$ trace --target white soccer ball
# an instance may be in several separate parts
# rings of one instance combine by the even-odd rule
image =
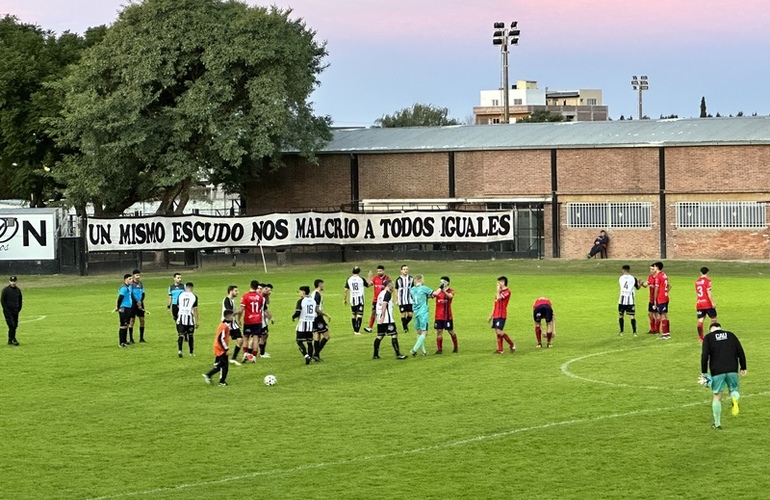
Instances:
[[[277,380],[275,376],[271,374],[270,375],[266,375],[264,378],[264,384],[268,386],[276,385],[277,381]]]

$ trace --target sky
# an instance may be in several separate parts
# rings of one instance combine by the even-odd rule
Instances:
[[[770,115],[770,101],[763,91],[753,95],[752,88],[765,88],[770,80],[770,11],[765,0],[647,0],[643,2],[616,0],[277,0],[270,2],[247,0],[250,5],[272,5],[293,9],[293,15],[303,19],[328,46],[328,67],[320,76],[321,85],[311,96],[316,113],[331,116],[336,126],[370,126],[379,117],[419,102],[449,108],[450,116],[462,121],[470,120],[481,90],[500,88],[501,75],[499,47],[492,45],[493,23],[518,21],[521,34],[519,47],[511,47],[509,80],[537,80],[539,87],[557,90],[601,88],[612,119],[637,115],[638,95],[631,87],[632,75],[648,75],[651,88],[644,93],[644,113],[654,119],[662,115],[699,116],[701,96],[706,98],[708,113],[726,115],[739,113]],[[113,23],[126,0],[0,0],[0,15],[11,14],[26,22],[60,33],[66,30],[82,33],[91,26]]]

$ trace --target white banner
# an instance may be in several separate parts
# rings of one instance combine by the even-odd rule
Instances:
[[[56,241],[57,221],[56,210],[50,209],[6,209],[0,211],[0,260],[56,260]]]
[[[317,213],[313,212],[292,214],[281,213],[259,216],[222,218],[218,217],[194,216],[123,218],[114,219],[90,218],[87,224],[88,252],[190,249],[261,246],[266,247],[297,245],[344,245],[430,243],[482,243],[509,240],[513,238],[513,211],[483,212],[435,212],[415,211],[410,212],[381,214],[340,212],[332,213]]]

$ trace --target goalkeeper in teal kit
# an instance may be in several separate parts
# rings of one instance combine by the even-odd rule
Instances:
[[[423,284],[424,277],[420,273],[414,277],[414,285],[410,288],[410,293],[413,303],[414,325],[418,335],[417,340],[411,351],[412,356],[416,356],[420,349],[424,357],[427,353],[425,343],[428,328],[429,312],[427,300],[433,296],[433,290],[429,287]]]

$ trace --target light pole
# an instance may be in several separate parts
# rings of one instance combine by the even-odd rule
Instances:
[[[504,22],[494,22],[493,45],[501,45],[501,58],[503,86],[503,123],[510,123],[509,102],[508,67],[508,61],[509,45],[518,45],[520,31],[517,27],[517,21],[513,21],[510,26],[510,29],[506,29]]]
[[[648,78],[645,74],[639,78],[633,75],[631,83],[633,89],[638,91],[638,107],[639,119],[641,120],[643,116],[643,91],[649,90],[649,85]]]

